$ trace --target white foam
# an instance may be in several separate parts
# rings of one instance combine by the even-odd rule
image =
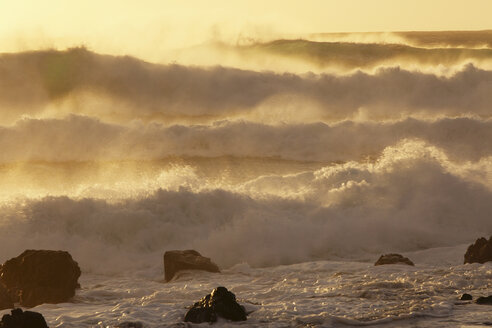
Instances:
[[[167,249],[194,248],[210,256],[222,266],[227,267],[244,262],[254,266],[269,266],[323,259],[352,258],[362,259],[386,252],[409,252],[428,248],[460,245],[472,242],[480,236],[492,234],[492,222],[489,216],[492,210],[492,194],[490,185],[483,181],[478,182],[457,164],[451,161],[439,150],[422,142],[407,142],[386,149],[376,163],[361,163],[353,162],[328,166],[318,170],[283,176],[270,176],[239,184],[225,184],[218,190],[216,182],[210,185],[190,183],[188,179],[170,179],[169,189],[161,189],[116,201],[91,198],[47,197],[4,206],[1,234],[2,245],[0,260],[5,260],[28,248],[52,248],[69,250],[81,263],[84,270],[98,272],[116,272],[133,268],[160,267],[162,254]]]

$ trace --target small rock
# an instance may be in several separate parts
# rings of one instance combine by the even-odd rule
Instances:
[[[460,300],[464,301],[468,300],[472,300],[473,299],[472,295],[465,293],[460,297]]]
[[[482,264],[489,261],[492,261],[492,235],[488,240],[482,237],[476,240],[475,243],[470,245],[467,250],[464,256],[464,264],[471,263],[480,263]]]
[[[60,303],[69,301],[75,294],[75,289],[79,287],[78,280],[81,273],[79,266],[67,251],[37,250],[26,250],[20,255],[5,262],[0,269],[0,280],[9,291],[9,295],[14,303],[19,303],[23,306],[32,307],[45,303]]]
[[[476,301],[477,304],[486,305],[492,305],[492,295],[491,295],[487,297],[479,297]]]
[[[187,322],[199,323],[206,322],[212,323],[216,322],[218,317],[233,321],[243,321],[247,320],[246,316],[245,308],[237,303],[236,300],[235,295],[224,287],[218,287],[192,306],[185,316],[184,321]]]
[[[11,311],[11,315],[7,314],[4,315],[0,323],[0,327],[5,328],[49,328],[42,314],[36,312],[28,311],[23,311],[19,308],[18,308]]]
[[[164,262],[165,280],[170,281],[178,271],[183,270],[202,270],[210,272],[221,272],[216,264],[212,262],[210,258],[204,257],[198,252],[194,250],[186,250],[182,251],[178,250],[174,250],[172,251],[166,251],[164,255]]]
[[[143,328],[143,324],[140,322],[124,322],[115,326],[115,328]]]
[[[376,261],[375,266],[381,265],[392,264],[405,264],[409,265],[414,266],[414,263],[409,259],[399,254],[384,254],[386,255],[381,255],[381,257]]]

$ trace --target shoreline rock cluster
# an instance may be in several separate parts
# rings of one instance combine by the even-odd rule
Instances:
[[[77,283],[81,273],[77,262],[73,260],[70,254],[65,251],[43,250],[26,250],[20,255],[5,262],[0,268],[0,310],[13,309],[11,314],[4,315],[0,323],[0,327],[13,328],[23,327],[42,328],[48,327],[42,315],[38,313],[14,308],[16,304],[26,307],[32,307],[45,303],[58,303],[67,302],[75,296],[75,290],[81,286]],[[233,321],[245,321],[247,317],[244,307],[237,303],[235,295],[224,287],[217,287],[209,294],[194,304],[185,315],[184,321],[196,323],[207,322],[211,323],[216,322],[219,317]],[[171,281],[180,270],[199,270],[220,273],[219,267],[209,258],[203,256],[195,250],[173,250],[164,252],[164,273],[166,282]],[[481,237],[469,246],[464,256],[464,263],[484,263],[492,260],[492,236],[488,239]],[[402,264],[414,266],[413,262],[408,258],[395,253],[381,255],[374,265]],[[492,305],[492,295],[477,298],[476,304]],[[127,322],[123,327],[142,327],[140,322]],[[474,298],[469,294],[463,294],[459,300],[470,301]],[[35,319],[37,325],[25,323]]]

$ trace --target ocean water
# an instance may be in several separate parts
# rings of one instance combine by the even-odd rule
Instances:
[[[274,40],[244,45],[208,44],[173,52],[177,59],[171,63],[149,63],[133,57],[100,54],[84,48],[0,54],[0,263],[28,249],[59,249],[69,251],[81,267],[80,289],[71,303],[39,305],[32,310],[43,313],[50,327],[114,327],[125,322],[141,322],[144,327],[195,327],[182,321],[188,307],[219,285],[229,288],[250,313],[245,323],[218,322],[217,326],[274,327],[340,327],[363,326],[412,327],[472,327],[492,325],[492,308],[457,299],[465,292],[477,297],[492,295],[492,263],[462,265],[466,247],[480,237],[492,236],[492,51],[489,32],[454,33],[334,34],[316,34],[301,40]],[[223,273],[183,272],[170,283],[163,282],[163,253],[173,249],[195,249],[218,264]],[[397,252],[409,257],[416,265],[373,266],[381,254]],[[199,54],[207,54],[208,62],[201,62]]]

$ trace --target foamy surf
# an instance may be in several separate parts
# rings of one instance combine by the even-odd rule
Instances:
[[[465,304],[457,299],[463,291],[481,295],[490,290],[489,281],[492,273],[491,265],[447,265],[441,248],[427,251],[431,264],[423,264],[410,267],[402,265],[374,267],[372,263],[343,261],[321,261],[260,269],[241,264],[225,270],[221,274],[184,272],[176,279],[163,285],[160,263],[152,270],[148,270],[149,275],[122,273],[110,276],[85,274],[81,280],[83,286],[72,303],[37,306],[34,310],[42,312],[53,327],[108,327],[124,322],[140,322],[146,327],[176,327],[183,326],[182,320],[188,306],[218,285],[227,285],[238,297],[239,301],[250,313],[246,322],[233,324],[250,327],[284,327],[297,326],[336,327],[367,326],[390,323],[392,327],[461,327],[465,325],[484,325],[491,317],[487,307]],[[464,246],[452,248],[453,253],[464,252]],[[218,326],[231,326],[227,321],[218,321]]]

